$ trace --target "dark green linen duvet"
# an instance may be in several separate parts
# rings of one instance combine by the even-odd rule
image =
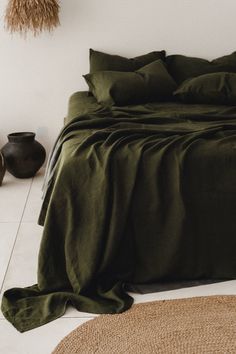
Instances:
[[[119,108],[105,109],[84,93],[78,93],[71,98],[68,119],[56,143],[47,174],[46,192],[39,220],[44,229],[39,255],[38,272],[38,284],[27,288],[13,288],[4,293],[2,304],[3,315],[20,331],[25,331],[46,323],[63,315],[69,303],[79,310],[95,313],[117,313],[127,310],[134,300],[126,293],[125,284],[134,285],[205,279],[232,279],[236,277],[236,107],[166,103],[139,105]],[[77,99],[85,102],[83,107],[76,104]]]

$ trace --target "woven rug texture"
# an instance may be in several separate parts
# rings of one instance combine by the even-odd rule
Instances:
[[[165,300],[143,303],[135,305],[129,310],[121,314],[109,315],[102,315],[83,324],[73,331],[60,342],[52,354],[153,354],[157,353],[168,354],[236,354],[236,296],[226,295],[222,296],[216,296],[200,297],[172,300]]]

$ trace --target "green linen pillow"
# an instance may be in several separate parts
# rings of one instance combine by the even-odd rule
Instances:
[[[164,64],[160,59],[141,68],[134,72],[103,71],[99,71],[95,73],[84,75],[84,77],[88,84],[93,94],[96,98],[98,102],[106,106],[115,105],[119,106],[131,104],[165,100],[171,97],[173,92],[177,87],[176,83],[169,74]]]
[[[233,52],[232,54],[217,58],[211,61],[199,58],[186,56],[182,55],[171,55],[166,57],[166,62],[168,70],[171,75],[179,85],[181,83],[186,79],[198,76],[209,73],[218,72],[236,72],[236,52]]]
[[[189,79],[182,83],[178,89],[174,92],[174,96],[186,103],[192,103],[215,104],[223,104],[236,105],[236,73],[220,72],[218,73],[212,73],[199,76],[195,78]]]
[[[99,71],[114,71],[131,72],[137,70],[142,67],[150,63],[159,59],[165,60],[165,54],[166,54],[164,50],[160,51],[154,51],[144,55],[129,59],[118,55],[113,55],[90,49],[90,74]]]

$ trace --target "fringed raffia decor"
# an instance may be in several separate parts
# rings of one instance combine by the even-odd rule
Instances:
[[[6,10],[5,20],[7,29],[11,32],[19,32],[22,34],[26,34],[27,31],[32,31],[36,35],[45,30],[51,31],[52,29],[60,24],[59,19],[59,5],[58,0],[10,0]]]

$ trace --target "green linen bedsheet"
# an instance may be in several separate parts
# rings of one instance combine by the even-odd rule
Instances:
[[[2,310],[5,317],[21,332],[40,326],[63,315],[67,305],[72,304],[77,310],[95,313],[118,313],[126,310],[133,304],[133,299],[126,291],[125,284],[151,284],[160,282],[208,279],[235,279],[236,273],[236,107],[187,105],[175,103],[150,104],[106,109],[97,105],[93,98],[85,93],[76,93],[71,100],[67,122],[56,141],[47,172],[45,197],[38,222],[44,227],[38,262],[38,284],[25,288],[8,289],[3,295]],[[84,100],[84,107],[80,113],[77,100]],[[85,100],[91,102],[86,106]]]
[[[218,115],[224,115],[228,116],[228,114],[235,113],[233,106],[218,105],[198,104],[187,104],[175,101],[177,102],[155,102],[146,104],[138,105],[131,105],[125,108],[130,112],[135,112],[137,109],[137,114],[142,113],[148,113],[148,111],[157,111],[161,117],[175,116],[179,114],[182,115],[204,114],[209,115],[213,114]],[[79,91],[72,94],[69,100],[68,109],[67,115],[65,119],[65,124],[69,123],[70,121],[79,116],[84,114],[95,113],[95,111],[98,115],[105,116],[111,114],[111,116],[115,115],[115,112],[121,110],[117,107],[111,107],[111,111],[100,104],[99,104],[93,95],[87,91]]]

